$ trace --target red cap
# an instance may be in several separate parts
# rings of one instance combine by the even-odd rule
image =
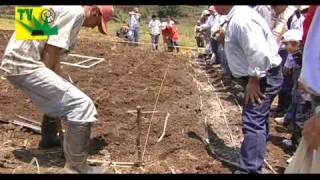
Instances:
[[[107,26],[108,20],[109,22],[112,18],[114,14],[114,7],[111,5],[99,5],[98,7],[102,16],[101,23],[100,27],[99,25],[98,28],[99,26],[99,31],[104,34],[107,34]]]
[[[208,9],[209,10],[215,12],[216,12],[214,5],[210,5]]]

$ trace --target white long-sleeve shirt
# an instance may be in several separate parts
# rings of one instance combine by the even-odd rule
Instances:
[[[213,14],[215,15],[210,15],[205,23],[201,25],[201,28],[204,29],[211,29],[214,25],[218,23],[218,17],[219,15],[217,14]]]
[[[135,29],[140,27],[140,19],[141,15],[138,13],[130,12],[129,15],[129,29]]]
[[[150,21],[148,26],[150,30],[150,33],[153,35],[159,35],[160,33],[160,29],[161,23],[157,18],[156,20],[152,20]]]
[[[306,88],[310,93],[315,95],[320,96],[320,53],[319,49],[320,43],[320,8],[318,7],[315,13],[310,26],[304,48],[302,64],[302,68],[300,76],[300,80]]]
[[[267,23],[256,11],[251,8],[247,6],[234,6],[231,10],[227,16],[227,23],[225,39],[225,50],[229,66],[232,73],[235,77],[253,76],[254,77],[264,77],[269,69],[279,66],[281,63],[281,58],[278,53],[278,46],[269,27]]]

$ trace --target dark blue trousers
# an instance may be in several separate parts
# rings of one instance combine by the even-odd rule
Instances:
[[[293,88],[294,82],[292,76],[293,75],[286,75],[282,76],[284,77],[280,92],[279,92],[278,96],[279,100],[278,104],[278,108],[281,109],[281,112],[286,113],[288,110],[291,103],[291,99],[292,99],[291,93]],[[279,55],[281,56],[282,60],[281,66],[284,67],[288,54],[288,53],[284,48],[283,50],[279,50]]]
[[[269,122],[268,122],[271,105],[274,98],[280,90],[283,82],[282,70],[281,66],[279,66],[269,70],[266,77],[262,78],[260,83],[261,89],[264,93],[266,97],[261,104],[253,105],[250,103],[244,105],[242,114],[244,139],[241,146],[240,155],[240,163],[241,169],[249,173],[259,173],[262,169],[266,152],[268,133],[269,135]],[[246,85],[248,80],[245,80]]]

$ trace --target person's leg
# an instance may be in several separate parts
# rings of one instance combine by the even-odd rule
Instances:
[[[174,49],[174,45],[172,40],[170,39],[167,40],[168,46],[168,52],[172,52]]]
[[[155,35],[151,35],[152,51],[153,49],[154,51],[156,46],[155,43]]]
[[[134,45],[138,46],[139,38],[139,28],[136,28],[134,31],[134,41],[136,44]]]
[[[199,37],[200,45],[199,47],[202,48],[204,47],[204,41],[203,37]]]
[[[206,55],[211,56],[212,52],[212,50],[210,40],[210,36],[205,36],[206,47],[205,48],[205,53]]]
[[[53,118],[46,115],[44,115],[42,120],[41,129],[41,139],[39,143],[39,148],[43,149],[47,149],[52,148],[58,146],[62,145],[61,140],[57,135],[58,131],[58,123],[61,123],[59,118]]]
[[[282,81],[282,76],[281,67],[277,67],[279,68],[274,68],[268,71],[266,78],[261,79],[261,89],[267,97],[262,101],[262,103],[257,105],[253,105],[250,103],[244,105],[243,110],[242,116],[243,122],[243,129],[244,139],[241,146],[240,155],[240,164],[241,168],[249,173],[259,173],[261,170],[264,162],[264,158],[266,151],[267,142],[269,131],[268,121],[271,104],[275,96],[279,92]]]
[[[128,34],[129,45],[132,46],[134,41],[134,30],[133,29],[129,29]]]
[[[284,78],[283,83],[281,87],[281,89],[278,95],[278,104],[275,110],[274,108],[273,110],[276,114],[280,114],[281,116],[287,112],[289,107],[291,103],[292,98],[291,96],[293,84],[292,77],[292,75],[283,75]],[[281,58],[282,58],[281,67],[284,67],[284,65],[288,55],[288,52],[284,49],[282,49],[278,52]]]
[[[103,169],[89,167],[87,163],[88,149],[89,148],[87,143],[90,141],[91,123],[96,121],[96,109],[91,99],[76,87],[59,76],[48,68],[40,68],[31,74],[19,76],[8,76],[8,80],[21,89],[31,98],[33,103],[44,113],[50,117],[55,118],[65,119],[69,122],[68,129],[64,138],[64,153],[66,160],[65,172],[80,173],[104,173]]]
[[[159,40],[160,34],[159,34],[155,36],[155,49],[158,50],[159,42]]]
[[[214,53],[215,57],[215,62],[213,63],[217,64],[221,64],[218,54],[218,42],[215,40],[211,38],[210,37],[211,51],[213,55]]]
[[[195,37],[196,41],[197,47],[200,47],[201,46],[200,37]]]
[[[178,47],[179,45],[177,41],[178,40],[173,40],[172,43],[173,41],[173,45],[177,52],[178,53],[179,53],[179,49],[181,48]]]
[[[262,104],[254,106],[252,104],[248,104],[244,106],[242,115],[243,123],[243,129],[244,139],[241,146],[240,155],[240,164],[241,168],[245,170],[249,173],[258,173],[261,171],[266,150],[268,130],[268,120],[270,107],[273,97],[268,94],[264,100],[263,100]]]

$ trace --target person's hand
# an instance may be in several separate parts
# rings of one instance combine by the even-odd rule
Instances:
[[[314,114],[309,120],[305,122],[304,127],[302,133],[303,136],[308,146],[311,150],[315,150],[315,149],[319,148],[320,144],[320,114]]]
[[[292,69],[290,68],[284,67],[283,72],[283,74],[287,76],[291,74],[292,73]]]
[[[212,33],[212,37],[218,41],[219,42],[224,42],[225,34],[225,32],[223,28],[219,27],[220,28]]]
[[[303,83],[299,81],[298,82],[298,90],[302,93],[307,93],[307,91]]]
[[[219,35],[217,39],[219,42],[223,42],[225,38],[225,30],[224,29],[220,27],[219,30]]]
[[[260,79],[257,77],[249,77],[248,83],[246,87],[246,92],[247,92],[245,100],[245,103],[248,104],[249,102],[250,101],[254,106],[256,103],[261,104],[262,101],[265,97],[265,95],[261,92],[260,87]]]

